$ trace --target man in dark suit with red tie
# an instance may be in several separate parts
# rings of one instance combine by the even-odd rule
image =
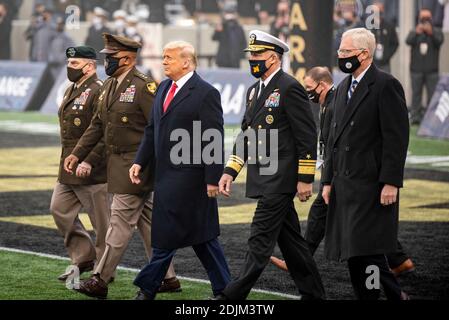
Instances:
[[[141,183],[139,174],[154,161],[155,167],[155,181],[152,232],[153,255],[150,262],[140,272],[133,283],[140,288],[136,300],[153,300],[173,257],[177,249],[191,245],[207,272],[211,283],[214,296],[220,295],[230,280],[230,274],[223,250],[217,239],[220,232],[217,207],[218,184],[223,168],[223,114],[219,92],[212,86],[204,81],[195,71],[197,63],[193,46],[183,41],[168,43],[164,48],[163,61],[165,75],[169,78],[161,83],[156,94],[151,118],[133,165],[130,170],[130,180],[136,184]],[[209,153],[211,159],[205,159],[206,145],[201,141],[204,133],[213,135],[211,143],[219,146]],[[188,142],[182,138],[180,142],[176,139],[188,136]]]

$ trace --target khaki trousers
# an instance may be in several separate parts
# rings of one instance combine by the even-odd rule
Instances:
[[[73,264],[78,265],[82,263],[96,260],[99,261],[103,254],[105,249],[105,239],[110,217],[110,203],[107,191],[107,184],[83,185],[68,185],[57,182],[52,195],[50,206],[50,210],[59,231],[64,237],[64,243]],[[95,245],[90,235],[85,228],[80,220],[78,215],[83,207],[87,212],[96,236]]]
[[[106,248],[102,257],[97,266],[94,270],[94,274],[99,274],[102,280],[108,283],[120,262],[124,253],[133,234],[135,228],[137,228],[143,241],[148,260],[152,257],[151,238],[151,221],[153,202],[153,195],[152,193],[145,197],[128,194],[114,194],[111,209],[111,217],[109,227],[106,236]],[[166,279],[175,277],[175,271],[172,263],[166,275]]]

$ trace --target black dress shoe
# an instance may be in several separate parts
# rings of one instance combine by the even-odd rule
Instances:
[[[135,296],[134,300],[154,300],[154,297],[153,299],[148,295],[142,291],[140,289],[137,293],[136,298]]]

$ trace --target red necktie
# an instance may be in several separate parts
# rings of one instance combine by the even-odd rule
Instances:
[[[177,86],[175,82],[174,81],[171,87],[167,97],[163,105],[163,111],[164,113],[168,110],[167,109],[174,97]]]

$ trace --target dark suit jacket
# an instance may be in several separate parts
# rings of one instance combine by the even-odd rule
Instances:
[[[206,82],[196,72],[175,96],[165,113],[161,109],[172,81],[168,80],[163,81],[159,87],[155,98],[152,115],[150,122],[145,129],[144,137],[134,162],[146,168],[153,158],[155,162],[155,174],[154,205],[152,219],[152,245],[157,248],[172,249],[180,248],[206,242],[215,238],[219,235],[219,228],[217,200],[207,196],[207,184],[218,185],[223,169],[222,161],[223,117],[220,94],[215,88]],[[203,152],[206,145],[199,140],[206,129],[214,129],[219,136],[215,138],[221,141],[220,150],[216,150],[219,162],[215,164],[209,164],[204,161],[197,152],[192,152],[196,144]],[[191,139],[183,140],[191,145],[178,153],[187,160],[183,163],[177,163],[170,154],[179,146],[179,139],[177,135],[174,142],[170,137],[181,131],[187,133]],[[194,121],[200,121],[201,127],[196,136],[194,132]]]
[[[238,137],[234,146],[233,154],[228,161],[224,172],[231,175],[235,178],[245,162],[248,162],[248,168],[246,188],[246,196],[252,198],[259,198],[265,194],[282,193],[296,193],[298,181],[309,183],[313,182],[316,162],[317,131],[308,97],[304,89],[295,78],[280,70],[273,77],[257,99],[259,81],[249,88],[247,94],[247,109],[242,122],[242,131]],[[237,146],[243,142],[242,155],[239,151]],[[273,133],[277,133],[277,141],[272,141],[272,138],[276,139]],[[251,136],[254,132],[256,139],[251,140]],[[271,167],[274,172],[264,171]]]
[[[380,194],[385,183],[402,188],[404,168],[409,138],[409,126],[408,115],[403,88],[399,82],[391,75],[381,71],[373,64],[359,83],[350,101],[347,103],[347,93],[352,80],[350,75],[338,86],[334,101],[334,114],[332,126],[326,148],[326,156],[322,179],[323,184],[332,184],[326,229],[325,251],[328,258],[337,260],[358,256],[392,253],[396,251],[398,220],[398,203],[388,206],[382,206],[380,202]]]

